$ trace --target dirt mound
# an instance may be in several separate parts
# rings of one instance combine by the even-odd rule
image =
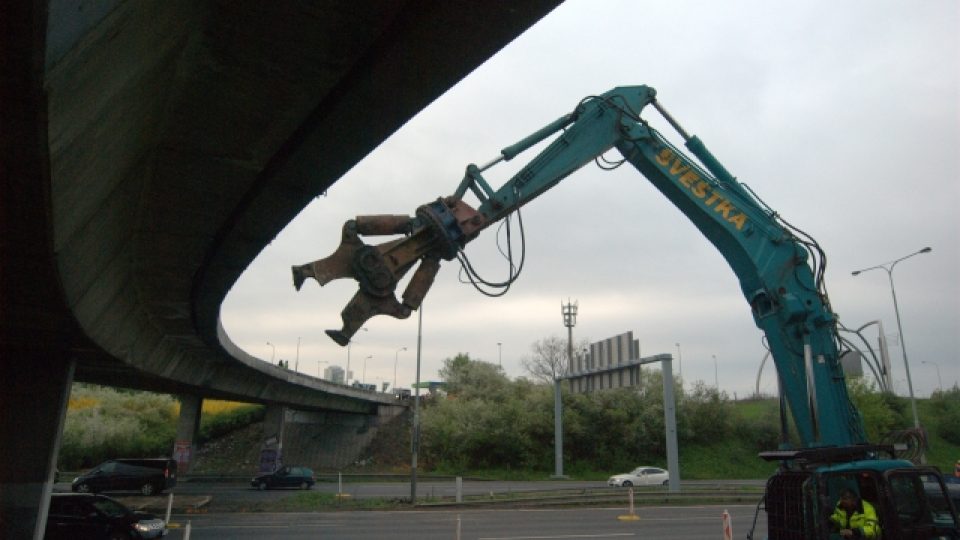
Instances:
[[[253,473],[257,471],[263,436],[263,422],[256,422],[217,439],[209,441],[196,452],[190,474],[221,474],[228,475]],[[410,467],[412,412],[408,411],[397,416],[378,428],[377,434],[353,465],[347,469],[356,472],[408,472]]]
[[[354,464],[348,471],[355,472],[404,473],[409,471],[411,458],[411,436],[413,416],[412,410],[408,410],[392,419],[379,427],[376,435]]]
[[[257,471],[263,436],[263,421],[253,423],[230,433],[225,436],[207,442],[196,452],[190,472],[194,474],[236,474],[253,473]]]

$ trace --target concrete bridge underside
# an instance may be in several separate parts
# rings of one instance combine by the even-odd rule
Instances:
[[[5,387],[0,392],[0,537],[39,537],[69,388],[75,380],[183,394],[281,404],[304,410],[375,414],[383,400],[278,369],[238,351],[219,326],[219,310],[226,293],[253,258],[306,205],[416,113],[557,5],[559,0],[480,2],[469,0],[333,0],[268,2],[207,0],[26,0],[5,6],[0,22],[0,136],[3,166],[0,187],[0,379]]]

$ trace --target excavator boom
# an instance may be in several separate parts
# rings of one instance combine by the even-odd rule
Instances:
[[[322,285],[339,278],[355,278],[360,289],[342,312],[343,328],[326,332],[340,345],[345,345],[368,318],[383,314],[404,318],[419,307],[438,271],[441,260],[452,260],[484,229],[506,217],[593,160],[614,148],[661,192],[718,249],[739,280],[741,290],[774,358],[782,392],[800,437],[801,450],[782,448],[762,456],[781,463],[781,470],[769,480],[765,499],[770,539],[830,538],[825,523],[841,488],[855,486],[860,493],[879,499],[885,538],[960,538],[960,525],[936,470],[913,467],[908,460],[878,458],[885,451],[895,458],[891,447],[867,445],[862,419],[849,398],[840,359],[842,343],[824,284],[825,257],[814,239],[787,223],[740,182],[709,152],[701,140],[688,134],[664,109],[649,86],[620,87],[582,100],[573,110],[515,144],[504,148],[497,158],[482,166],[470,165],[453,194],[418,207],[414,216],[361,216],[344,224],[341,244],[331,256],[293,268],[294,283],[298,290],[306,278],[315,278]],[[483,176],[485,170],[514,157],[549,137],[556,137],[500,188],[494,190]],[[655,108],[680,135],[695,160],[668,141],[639,115],[648,106]],[[920,500],[935,510],[922,521],[907,521],[907,507]],[[400,236],[379,245],[366,245],[360,236]],[[399,301],[395,294],[400,279],[418,264]],[[473,206],[463,200],[469,193],[478,200]]]

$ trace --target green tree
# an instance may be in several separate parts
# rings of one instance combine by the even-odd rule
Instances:
[[[682,439],[689,442],[704,443],[709,443],[726,437],[732,425],[733,409],[725,393],[718,392],[716,388],[699,381],[693,385],[692,392],[683,396],[679,401],[678,427]]]
[[[960,389],[957,385],[946,391],[934,392],[930,399],[931,407],[934,412],[935,428],[940,437],[953,444],[960,444]]]
[[[567,374],[570,366],[569,347],[569,342],[554,335],[535,342],[531,346],[531,355],[521,359],[521,363],[524,368],[535,380],[552,384],[554,380]],[[573,346],[574,351],[584,350],[588,344],[588,340],[584,339]]]
[[[439,371],[439,377],[447,384],[447,391],[461,399],[479,398],[484,399],[495,399],[503,396],[508,390],[510,381],[499,366],[479,360],[472,360],[467,353],[459,353],[456,357],[444,359],[444,365]]]
[[[902,417],[891,407],[890,398],[877,391],[874,382],[861,378],[847,378],[847,385],[851,400],[855,406],[860,412],[869,441],[880,441],[891,431],[905,427]]]

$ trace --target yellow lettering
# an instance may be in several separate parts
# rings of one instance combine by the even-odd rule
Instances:
[[[742,230],[745,225],[746,221],[746,215],[743,213],[741,213],[728,219],[728,222],[732,223],[736,226],[737,230]]]
[[[673,165],[670,170],[671,174],[676,176],[689,170],[690,166],[685,164],[679,159],[675,159]]]
[[[704,198],[706,196],[708,188],[708,184],[701,180],[696,185],[692,190],[695,195],[700,198]]]
[[[692,188],[693,182],[701,179],[695,172],[690,171],[680,176],[679,180],[682,184],[688,188]],[[686,168],[689,169],[689,167]]]
[[[722,213],[725,219],[729,219],[729,212],[734,209],[733,205],[727,200],[724,200],[714,208],[715,212]]]
[[[654,159],[660,165],[668,169],[670,175],[675,178],[677,182],[688,189],[708,207],[713,207],[714,211],[722,215],[727,222],[733,224],[737,230],[743,230],[747,222],[746,214],[739,212],[738,208],[720,194],[713,190],[709,182],[703,180],[693,167],[678,156],[669,148],[663,148],[656,155]]]
[[[668,148],[663,148],[656,157],[657,162],[664,166],[668,165],[673,155],[672,151]]]

